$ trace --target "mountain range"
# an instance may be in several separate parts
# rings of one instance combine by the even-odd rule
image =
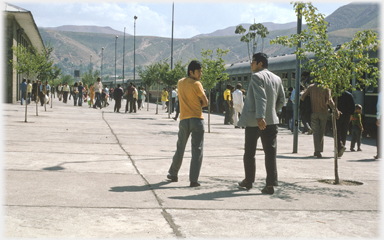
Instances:
[[[121,76],[123,67],[123,32],[115,30],[109,27],[87,26],[67,26],[52,28],[38,28],[44,42],[51,42],[54,47],[52,55],[55,63],[61,67],[64,74],[73,74],[74,70],[86,71],[90,68],[101,71],[101,62],[103,58],[103,76],[115,74],[115,40],[117,49],[116,64],[117,75]],[[174,62],[180,60],[185,63],[194,58],[200,59],[202,49],[229,49],[228,53],[224,58],[227,64],[243,61],[248,59],[246,43],[240,42],[240,35],[234,34],[236,26],[232,26],[227,28],[215,31],[209,34],[201,34],[188,39],[173,39],[173,56]],[[379,14],[379,3],[352,3],[341,7],[327,17],[326,21],[330,24],[328,30],[328,37],[334,46],[351,40],[356,31],[371,29],[379,33],[380,39]],[[144,36],[136,36],[136,45],[135,56],[136,67],[143,66],[165,59],[170,60],[171,50],[171,38]],[[291,53],[295,50],[276,45],[270,45],[268,41],[279,36],[289,36],[296,33],[296,22],[277,24],[267,22],[262,24],[267,27],[270,33],[264,42],[264,48],[259,41],[257,51],[262,51],[271,56]],[[124,71],[125,78],[133,78],[133,35],[126,34],[125,40]],[[247,30],[250,24],[242,24]],[[116,41],[115,35],[120,36]]]

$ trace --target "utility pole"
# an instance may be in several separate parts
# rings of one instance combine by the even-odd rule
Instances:
[[[298,151],[298,140],[299,120],[299,106],[300,102],[299,98],[300,90],[301,67],[301,61],[298,56],[297,54],[296,56],[296,66],[295,87],[295,98],[294,119],[294,127],[293,132],[294,130],[294,136],[293,153],[297,153]],[[301,34],[302,22],[301,6],[299,4],[298,9],[297,30],[297,34],[299,35]],[[298,51],[301,47],[301,41],[299,41],[297,47]]]

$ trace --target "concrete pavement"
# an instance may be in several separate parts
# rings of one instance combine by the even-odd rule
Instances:
[[[24,107],[19,104],[3,104],[3,114],[4,202],[4,236],[8,238],[191,238],[285,238],[289,237],[322,238],[377,238],[381,237],[380,224],[380,186],[381,160],[372,160],[376,153],[375,140],[363,139],[362,152],[349,152],[349,145],[343,157],[339,159],[339,179],[357,181],[364,184],[357,186],[321,184],[318,180],[334,178],[333,147],[333,138],[325,137],[325,150],[321,159],[313,157],[313,143],[311,135],[300,134],[298,153],[292,154],[293,136],[285,127],[279,127],[277,162],[279,182],[274,195],[263,195],[260,191],[265,185],[264,155],[259,141],[256,156],[256,182],[250,191],[237,188],[237,183],[244,178],[242,158],[244,149],[244,130],[223,124],[223,115],[211,114],[211,126],[208,134],[208,115],[204,113],[206,129],[203,164],[199,179],[201,187],[189,188],[190,142],[187,146],[178,182],[167,182],[166,175],[176,148],[178,125],[159,105],[159,114],[155,114],[155,104],[150,104],[150,109],[130,114],[113,112],[113,100],[110,106],[101,110],[76,106],[70,100],[66,105],[53,98],[53,108],[47,107],[47,112],[39,106],[39,116],[36,116],[35,104],[28,106],[28,123],[24,122]]]

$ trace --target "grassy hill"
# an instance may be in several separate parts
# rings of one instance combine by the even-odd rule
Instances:
[[[59,31],[42,28],[39,30],[44,42],[51,41],[55,49],[53,55],[55,63],[61,67],[64,74],[73,74],[74,69],[79,69],[83,72],[88,70],[92,66],[93,70],[100,70],[102,51],[102,47],[104,47],[103,56],[103,75],[114,75],[115,63],[115,35],[110,34],[77,32]],[[329,31],[329,38],[334,46],[338,45],[350,40],[357,31],[368,29],[373,29],[379,33],[379,6],[375,3],[364,3],[360,4],[349,4],[340,8],[325,19],[331,24]],[[233,63],[248,59],[248,55],[245,43],[240,42],[240,36],[227,36],[197,37],[186,39],[174,39],[173,57],[175,63],[178,59],[185,63],[194,58],[200,59],[202,49],[210,49],[214,50],[218,48],[229,49],[229,53],[225,57],[226,63]],[[171,39],[167,38],[144,36],[136,36],[136,66],[144,66],[165,59],[170,59],[171,51]],[[265,39],[264,48],[264,52],[271,56],[291,53],[295,50],[286,48],[277,45],[270,45],[269,40],[279,36],[290,35],[296,33],[296,28],[289,29],[270,31],[270,35]],[[133,74],[133,36],[126,35],[125,40],[124,73],[126,78],[131,78]],[[123,46],[124,36],[119,35],[116,47],[116,63],[117,75],[122,75],[123,63]],[[261,51],[261,41],[259,41],[257,51]]]

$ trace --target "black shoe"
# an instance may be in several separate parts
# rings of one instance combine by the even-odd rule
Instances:
[[[177,176],[173,176],[169,174],[168,173],[167,178],[171,180],[171,182],[178,182],[178,177]]]
[[[199,187],[200,185],[200,183],[198,182],[191,182],[190,185],[190,187]]]
[[[338,151],[338,157],[342,157],[343,154],[346,149],[347,148],[343,147]]]
[[[362,151],[362,149],[358,148],[357,151]]]
[[[317,151],[318,152],[314,152],[314,156],[317,156],[317,158],[321,158],[322,157],[321,153]]]
[[[175,117],[171,119],[175,120],[173,121],[177,121],[177,118]]]
[[[270,195],[274,193],[274,189],[273,186],[267,186],[265,187],[260,191],[264,194],[270,194]]]
[[[252,183],[250,183],[246,182],[245,178],[243,181],[238,183],[239,187],[244,188],[246,188],[248,190],[252,188]]]
[[[352,152],[356,150],[352,148],[349,150],[352,151]]]

